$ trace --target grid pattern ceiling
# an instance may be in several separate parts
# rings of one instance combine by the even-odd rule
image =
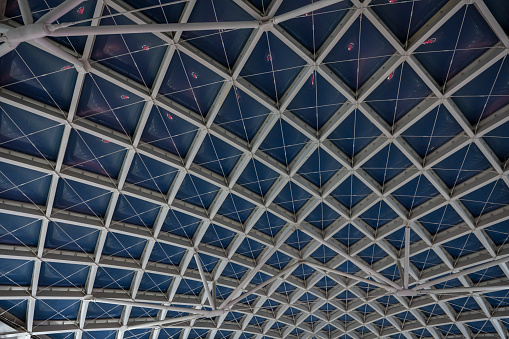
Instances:
[[[509,308],[507,289],[484,294],[405,297],[391,295],[369,283],[331,277],[299,261],[303,259],[374,281],[370,268],[395,284],[402,285],[405,228],[410,227],[410,286],[496,260],[492,266],[431,286],[437,288],[507,284],[509,253],[509,179],[508,175],[509,99],[509,3],[504,0],[371,0],[332,1],[328,7],[276,24],[267,19],[310,4],[312,0],[191,0],[171,3],[155,0],[70,1],[75,7],[59,21],[66,22],[109,16],[84,22],[84,26],[185,22],[264,21],[257,29],[51,38],[67,53],[85,59],[87,72],[78,72],[72,64],[44,51],[36,42],[23,43],[0,59],[0,320],[12,328],[0,337],[156,339],[177,338],[508,338]],[[158,308],[154,304],[207,309],[209,305],[199,272],[201,266],[218,301],[226,299],[239,284],[251,289],[292,264],[293,270],[234,306],[227,314],[147,329],[141,324],[187,315]],[[17,0],[6,1],[1,31],[23,24]],[[35,21],[58,4],[60,0],[28,0]],[[99,302],[109,298],[148,303],[146,307]]]

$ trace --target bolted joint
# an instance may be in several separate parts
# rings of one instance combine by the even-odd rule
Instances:
[[[273,27],[274,23],[273,19],[265,20],[262,19],[259,23],[259,26],[262,31],[269,31]]]
[[[3,34],[7,38],[7,42],[16,43],[24,42],[41,38],[48,36],[50,32],[45,24],[41,23],[32,24],[11,29]]]
[[[83,66],[76,64],[75,67],[76,71],[81,74],[86,74],[90,72],[91,68],[90,63],[87,61],[89,60],[81,59]]]
[[[405,62],[406,62],[410,59],[411,55],[412,54],[409,54],[406,50],[405,53],[404,51],[402,55],[401,53],[401,59]]]

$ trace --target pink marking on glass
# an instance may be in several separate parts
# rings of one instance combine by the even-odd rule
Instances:
[[[436,38],[431,38],[423,42],[423,45],[428,45],[434,43],[436,40]]]

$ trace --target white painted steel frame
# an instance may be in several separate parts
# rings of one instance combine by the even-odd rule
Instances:
[[[185,297],[174,294],[182,277],[200,280],[203,276],[187,268],[195,249],[221,259],[213,273],[214,285],[232,286],[233,281],[220,275],[228,260],[250,268],[250,273],[243,277],[242,288],[247,287],[252,276],[259,271],[276,276],[277,271],[264,263],[277,249],[291,256],[293,265],[323,244],[340,254],[326,264],[333,268],[344,262],[342,252],[354,256],[375,242],[389,255],[372,266],[376,273],[406,258],[384,239],[399,227],[410,226],[422,239],[410,246],[412,255],[431,249],[445,262],[420,273],[406,262],[412,279],[409,284],[414,285],[457,270],[509,256],[508,247],[495,248],[482,229],[509,218],[508,207],[503,207],[474,220],[459,200],[464,195],[499,179],[509,183],[507,166],[497,159],[482,138],[485,134],[509,120],[509,108],[505,107],[484,120],[477,126],[471,126],[449,97],[494,63],[507,55],[508,39],[482,0],[473,1],[501,41],[446,84],[445,91],[437,85],[411,53],[455,13],[471,1],[451,0],[410,41],[409,47],[402,46],[368,5],[369,1],[355,1],[357,8],[352,8],[314,58],[279,26],[269,23],[254,30],[231,73],[226,69],[185,42],[179,41],[180,35],[155,34],[169,44],[153,88],[147,89],[100,65],[91,63],[90,72],[144,98],[146,102],[133,142],[119,133],[83,121],[73,122],[74,115],[84,75],[79,74],[72,106],[66,115],[3,89],[0,90],[0,100],[65,124],[65,130],[56,164],[51,167],[27,155],[2,149],[3,161],[24,165],[31,161],[31,168],[53,175],[53,179],[44,218],[30,207],[2,200],[1,211],[41,218],[43,222],[37,255],[44,261],[70,262],[73,254],[62,251],[46,256],[44,247],[45,227],[50,220],[64,221],[100,229],[101,235],[94,257],[95,265],[83,256],[82,261],[91,267],[85,295],[101,294],[92,287],[98,265],[132,269],[136,271],[130,299],[142,300],[146,293],[137,291],[144,272],[170,273],[176,279],[162,302],[184,302]],[[398,332],[412,338],[411,330],[426,327],[435,338],[442,337],[417,310],[427,303],[439,303],[449,318],[443,323],[455,323],[466,338],[473,337],[465,323],[476,318],[489,320],[496,329],[499,337],[507,338],[507,331],[500,321],[508,312],[500,309],[494,313],[489,304],[481,298],[475,298],[482,310],[458,315],[446,304],[454,298],[423,297],[411,306],[403,297],[398,299],[401,305],[387,312],[376,302],[377,290],[370,299],[355,284],[346,280],[331,290],[327,296],[314,286],[324,275],[318,270],[303,283],[292,275],[285,275],[286,280],[299,287],[287,300],[274,292],[283,280],[273,283],[266,294],[259,295],[255,304],[260,306],[269,298],[282,303],[274,315],[259,308],[247,313],[239,329],[234,329],[233,338],[238,338],[242,331],[279,338],[291,336],[290,332],[297,327],[305,331],[304,338],[315,337],[326,338],[329,334],[319,330],[329,323],[338,329],[330,335],[334,337],[346,334],[358,339],[357,327],[364,326],[373,333],[362,335],[367,338],[382,337]],[[398,51],[357,93],[353,92],[322,63],[328,53],[359,15],[369,19]],[[268,29],[308,63],[304,68],[278,105],[238,75],[261,36]],[[205,65],[226,80],[204,124],[200,116],[157,94],[172,57],[177,49]],[[389,126],[363,101],[397,66],[406,61],[430,88],[434,95],[427,98],[393,126]],[[71,128],[111,140],[129,150],[115,186],[99,175],[61,166]],[[349,100],[318,133],[310,129],[286,108],[309,76],[315,69]],[[200,128],[183,166],[176,156],[139,142],[146,120],[154,104],[166,109]],[[231,86],[237,86],[272,112],[250,145],[212,123]],[[401,137],[402,133],[432,109],[444,104],[465,131],[430,154],[424,163]],[[84,182],[113,192],[104,227],[82,214],[56,211],[51,207],[58,177]],[[493,167],[458,185],[452,193],[433,172],[432,167],[451,154],[472,142],[476,144]],[[178,169],[179,173],[164,200],[147,190],[125,186],[125,179],[135,153],[155,158]],[[381,130],[383,134],[351,160],[326,138],[356,108]],[[258,148],[278,119],[282,119],[307,136],[310,140],[287,170]],[[208,132],[244,152],[228,181],[192,162]],[[111,217],[120,193],[148,200],[162,206],[152,235],[140,227],[112,221]],[[413,164],[382,188],[360,167],[390,142],[401,150]],[[320,190],[297,173],[299,167],[320,146],[344,166]],[[178,200],[175,196],[187,172],[219,186],[220,192],[207,212]],[[120,261],[101,254],[107,232],[117,232],[149,239],[139,264],[127,259]],[[390,195],[395,190],[422,173],[442,194],[409,212]],[[280,177],[263,199],[241,187],[235,182],[251,159],[256,159],[277,172]],[[192,242],[160,231],[165,216],[171,208],[202,218],[202,222]],[[374,191],[350,211],[328,195],[352,173]],[[464,219],[463,223],[440,233],[433,239],[419,223],[418,219],[445,205],[450,205]],[[271,202],[290,180],[313,196],[294,217]],[[189,249],[179,268],[154,266],[147,260],[156,241],[166,242]],[[234,194],[254,203],[257,207],[243,226],[216,213],[228,194]],[[455,261],[448,257],[441,244],[472,231],[484,246],[483,250]],[[199,241],[212,221],[238,233],[224,256]],[[358,216],[382,199],[400,216],[383,227],[375,234]],[[322,233],[304,220],[322,201],[342,216]],[[288,222],[274,242],[252,228],[266,210]],[[256,264],[240,260],[233,255],[246,236],[266,245]],[[349,222],[365,234],[365,238],[348,249],[333,239],[333,235]],[[20,292],[20,297],[29,299],[26,329],[33,328],[33,305],[37,297],[58,297],[59,289],[52,289],[48,295],[37,295],[38,268],[34,268],[34,277],[29,296]],[[74,331],[78,339],[87,324],[85,316],[88,302],[82,293],[72,295],[82,300],[78,328],[66,325],[48,325],[48,332],[66,329]],[[315,239],[300,252],[283,243],[296,227]],[[186,339],[191,326],[209,328],[214,335],[218,329],[231,327],[219,315],[217,324],[207,327],[204,320],[192,320],[181,338]],[[0,257],[26,258],[41,264],[25,250],[16,247],[2,246],[0,250]],[[311,309],[293,304],[307,291],[319,297]],[[347,306],[331,299],[347,289],[359,298]],[[118,329],[117,338],[121,339],[129,320],[130,306],[125,306],[120,327],[98,326]],[[392,315],[408,309],[418,320],[403,324]],[[329,317],[315,311],[328,301],[339,309]],[[248,324],[254,315],[268,319],[261,332]],[[366,302],[377,312],[366,318],[354,310]],[[294,323],[282,315],[290,306],[299,308],[301,312]],[[235,0],[258,20],[264,15],[242,0]],[[141,12],[125,15],[139,24],[151,22]],[[109,0],[107,4],[116,10],[130,10],[129,6],[119,0]],[[392,324],[392,328],[384,326],[383,333],[373,322],[384,317]],[[189,1],[180,21],[185,23],[192,10],[195,1]],[[268,9],[269,18],[275,14],[282,1],[275,0]],[[355,319],[345,327],[337,319],[346,313]],[[311,313],[321,319],[311,327],[303,322]],[[275,321],[282,321],[287,326],[279,333],[270,328]],[[93,36],[87,42],[83,60],[88,61],[93,42]],[[472,285],[465,276],[462,282],[466,288]],[[499,263],[504,272],[509,273],[506,263]],[[199,309],[208,296],[203,292]],[[161,311],[157,320],[164,320],[165,312]],[[95,13],[103,12],[100,1]],[[152,338],[157,338],[158,329],[153,329]],[[433,316],[433,326],[439,324]]]

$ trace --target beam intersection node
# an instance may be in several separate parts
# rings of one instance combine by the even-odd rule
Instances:
[[[213,337],[224,322],[226,310],[244,313],[241,330],[233,329],[231,338],[238,338],[243,331],[275,338],[294,336],[292,331],[303,330],[307,337],[338,337],[344,334],[354,338],[376,337],[398,332],[413,336],[413,331],[426,328],[433,337],[440,337],[440,333],[429,326],[418,306],[410,306],[406,298],[419,297],[424,303],[437,303],[444,308],[459,297],[447,297],[443,300],[408,288],[409,286],[431,285],[429,282],[451,272],[453,275],[488,262],[503,267],[508,259],[506,246],[497,247],[483,230],[497,222],[509,219],[506,209],[500,208],[474,219],[460,200],[466,193],[486,187],[501,179],[508,183],[505,169],[488,145],[483,143],[486,131],[478,127],[485,123],[488,129],[496,124],[496,119],[488,117],[472,127],[462,112],[451,105],[453,95],[483,71],[466,68],[468,71],[451,79],[442,88],[435,86],[413,54],[421,41],[444,24],[448,18],[461,9],[460,1],[449,1],[442,13],[431,19],[425,28],[409,40],[416,42],[401,53],[402,48],[391,35],[392,32],[381,25],[375,26],[398,51],[400,58],[393,60],[385,72],[393,71],[401,62],[410,65],[434,94],[425,100],[436,100],[437,107],[447,106],[469,140],[460,142],[452,139],[422,160],[398,133],[398,124],[386,124],[376,112],[371,111],[367,99],[381,85],[378,78],[352,93],[345,89],[349,88],[322,62],[339,39],[331,39],[331,46],[322,46],[326,52],[312,60],[307,75],[320,75],[346,97],[351,109],[341,119],[361,113],[382,132],[364,153],[349,157],[330,141],[328,133],[323,139],[319,131],[304,134],[309,138],[306,145],[291,164],[280,164],[265,149],[259,149],[269,132],[281,120],[300,132],[304,123],[288,109],[289,102],[271,102],[262,94],[245,86],[250,85],[240,74],[260,38],[260,34],[243,47],[246,52],[232,70],[212,63],[187,42],[162,34],[167,45],[167,53],[178,48],[185,55],[201,62],[224,79],[224,84],[238,86],[245,94],[271,111],[265,121],[267,125],[253,140],[244,143],[229,137],[228,130],[215,124],[217,112],[210,111],[202,118],[158,92],[171,61],[159,70],[152,88],[143,89],[108,67],[89,62],[94,39],[90,34],[82,60],[52,49],[54,55],[65,60],[75,60],[78,77],[74,101],[77,101],[85,78],[91,75],[104,79],[112,79],[129,93],[143,94],[144,108],[139,119],[139,127],[131,140],[118,137],[114,142],[126,148],[127,151],[117,183],[108,183],[108,177],[83,176],[78,169],[61,167],[71,132],[76,130],[109,139],[115,131],[91,124],[77,124],[76,106],[67,111],[67,119],[53,115],[43,103],[27,103],[21,95],[2,89],[0,102],[21,107],[39,116],[48,116],[64,126],[67,133],[61,140],[56,170],[49,170],[38,163],[30,164],[41,172],[48,173],[53,177],[44,217],[23,206],[18,212],[9,201],[1,201],[1,210],[41,219],[46,228],[50,222],[81,220],[81,225],[101,230],[93,261],[85,264],[90,266],[85,295],[80,297],[80,321],[74,335],[79,339],[87,324],[87,309],[96,290],[93,285],[102,262],[117,268],[132,268],[136,263],[135,280],[129,291],[131,301],[150,303],[151,295],[139,290],[143,274],[159,272],[150,260],[156,243],[182,244],[187,240],[162,231],[165,216],[173,210],[202,217],[196,237],[190,241],[176,278],[166,293],[169,297],[155,319],[150,338],[156,339],[165,327],[173,322],[163,323],[172,305],[183,303],[177,291],[183,279],[202,281],[204,287],[199,302],[192,305],[198,314],[217,318],[218,326],[195,315],[185,319],[190,322],[181,338],[186,339],[195,328],[208,328]],[[200,130],[184,160],[141,141],[144,126],[154,106],[166,110]],[[112,193],[103,225],[96,225],[83,214],[68,213],[52,206],[59,180],[77,180]],[[419,220],[441,207],[452,208],[464,220],[449,231],[456,237],[470,234],[481,242],[483,249],[465,258],[472,258],[451,260],[444,246],[446,239],[432,239]],[[124,183],[132,167],[134,157],[143,156],[179,169],[169,191],[164,193],[172,199],[155,197],[148,189],[133,189]],[[435,172],[436,165],[465,146],[478,147],[491,166],[450,190]],[[202,165],[195,164],[196,155],[209,137],[216,137],[243,153],[229,177],[220,178]],[[115,226],[113,212],[125,196],[155,203],[161,212],[152,230],[148,232],[141,227],[124,222],[127,231]],[[403,176],[395,177],[380,187],[362,166],[374,158],[383,147],[395,147],[413,164]],[[470,337],[469,316],[477,316],[491,323],[501,337],[507,337],[506,331],[499,322],[504,316],[505,308],[491,313],[487,301],[472,291],[476,286],[469,279],[462,278],[463,290],[475,296],[481,311],[455,315],[451,310],[440,324],[456,323],[465,337]],[[344,167],[345,174],[319,187],[301,175],[299,171],[314,151],[324,151]],[[34,308],[39,288],[37,284],[41,264],[54,261],[70,263],[71,254],[62,250],[58,260],[44,251],[45,236],[42,230],[35,256],[18,249],[19,257],[36,262],[27,310],[26,332],[34,334]],[[137,238],[146,238],[148,242],[139,259],[128,258],[125,261],[107,262],[113,257],[102,254],[108,234],[127,234]],[[398,204],[393,192],[413,179],[423,177],[440,193],[423,206],[408,210]],[[208,209],[191,206],[176,196],[186,176],[196,176],[220,189]],[[239,178],[252,160],[260,162],[279,176],[266,195],[253,194],[243,190]],[[373,192],[356,206],[347,207],[333,199],[331,193],[349,176],[364,183]],[[269,32],[279,37],[284,30],[280,24],[289,19],[275,16],[282,1],[274,0],[267,20],[245,0],[234,0],[259,22],[253,32]],[[399,250],[387,240],[393,228],[403,227],[408,237],[404,262],[399,263],[403,281],[387,279],[381,272],[394,263],[391,258],[400,258]],[[310,196],[303,208],[293,213],[286,213],[274,200],[288,184],[305,191]],[[382,201],[398,216],[372,234],[359,216]],[[362,270],[348,278],[337,278],[337,285],[326,297],[316,285],[321,278],[331,275],[329,270],[354,260]],[[236,233],[235,239],[224,254],[203,243],[202,236],[216,224]],[[250,220],[240,222],[219,214],[219,210],[228,199],[236,197],[252,202],[254,205]],[[45,41],[47,35],[38,36],[35,27],[46,33],[66,28],[29,23],[26,8],[22,12],[26,27],[4,35],[12,43],[42,38]],[[223,303],[224,309],[214,303],[217,301],[215,286],[232,287],[232,282],[222,275],[227,265],[233,263],[249,269]],[[399,323],[397,312],[381,312],[384,283],[400,289],[395,292],[399,304],[395,309],[411,311],[417,322]],[[306,220],[318,205],[325,206],[338,214],[339,223],[332,228],[320,231]],[[246,311],[234,308],[244,292],[258,288],[253,294],[259,304],[278,299],[277,314],[272,315],[261,307]],[[266,212],[286,222],[280,232],[270,240],[253,227]],[[427,250],[435,251],[443,262],[432,269],[421,271],[408,259]],[[288,283],[304,286],[289,294],[288,300],[298,301],[306,293],[317,297],[312,309],[286,302],[277,291]],[[106,323],[100,328],[117,330],[117,339],[140,324],[130,324],[132,308],[137,306],[125,304],[120,324]],[[351,225],[367,236],[357,244],[345,246],[333,238],[345,225]],[[243,241],[260,241],[266,248],[251,262],[234,255]],[[337,253],[326,268],[312,260],[303,262],[300,253],[310,254],[323,246]],[[285,242],[296,229],[312,239],[304,248],[297,251]],[[379,263],[367,263],[360,254],[370,246],[379,246],[386,255]],[[277,270],[266,263],[277,251],[291,257],[287,268]],[[2,160],[19,166],[30,160],[23,154],[0,149],[7,156]],[[508,53],[497,53],[497,47],[492,48],[477,60],[494,64]],[[378,24],[369,1],[353,1],[368,19]],[[345,279],[370,279],[372,284],[379,284],[367,297],[357,283]],[[250,282],[258,272],[274,277],[262,290]],[[216,270],[206,273],[200,254],[219,259]],[[317,268],[307,279],[296,278],[295,270],[302,264]],[[297,78],[282,98],[294,98],[305,84]],[[358,298],[347,306],[333,299],[348,291]],[[324,313],[314,312],[327,303],[333,302],[338,312],[325,316]],[[179,23],[184,25],[193,11],[195,1],[189,1]],[[299,52],[307,49],[291,39],[282,39],[286,47]],[[302,314],[293,323],[283,314],[295,306]],[[254,317],[266,319],[266,325],[260,332],[249,324]],[[475,4],[488,20],[484,0],[463,1],[462,4]],[[338,24],[338,31],[345,32],[354,23],[349,16]],[[142,14],[127,13],[126,16],[148,24],[151,21]],[[369,319],[358,311],[363,305],[375,310]],[[120,0],[112,1],[115,9],[130,8]],[[375,323],[385,317],[393,327],[382,327]],[[347,326],[339,320],[344,314],[354,319]],[[319,320],[310,326],[305,320],[314,314]],[[421,239],[410,243],[410,234],[412,229]],[[277,322],[285,324],[282,332],[271,328]],[[417,120],[409,122],[407,129],[424,116],[417,112]],[[324,330],[329,325],[337,329],[333,333]],[[356,329],[365,328],[369,331],[360,335]],[[507,121],[507,107],[500,110]],[[197,270],[188,267],[194,260]],[[227,99],[218,97],[219,106]],[[95,10],[102,12],[102,3]],[[208,305],[213,311],[203,310]]]

